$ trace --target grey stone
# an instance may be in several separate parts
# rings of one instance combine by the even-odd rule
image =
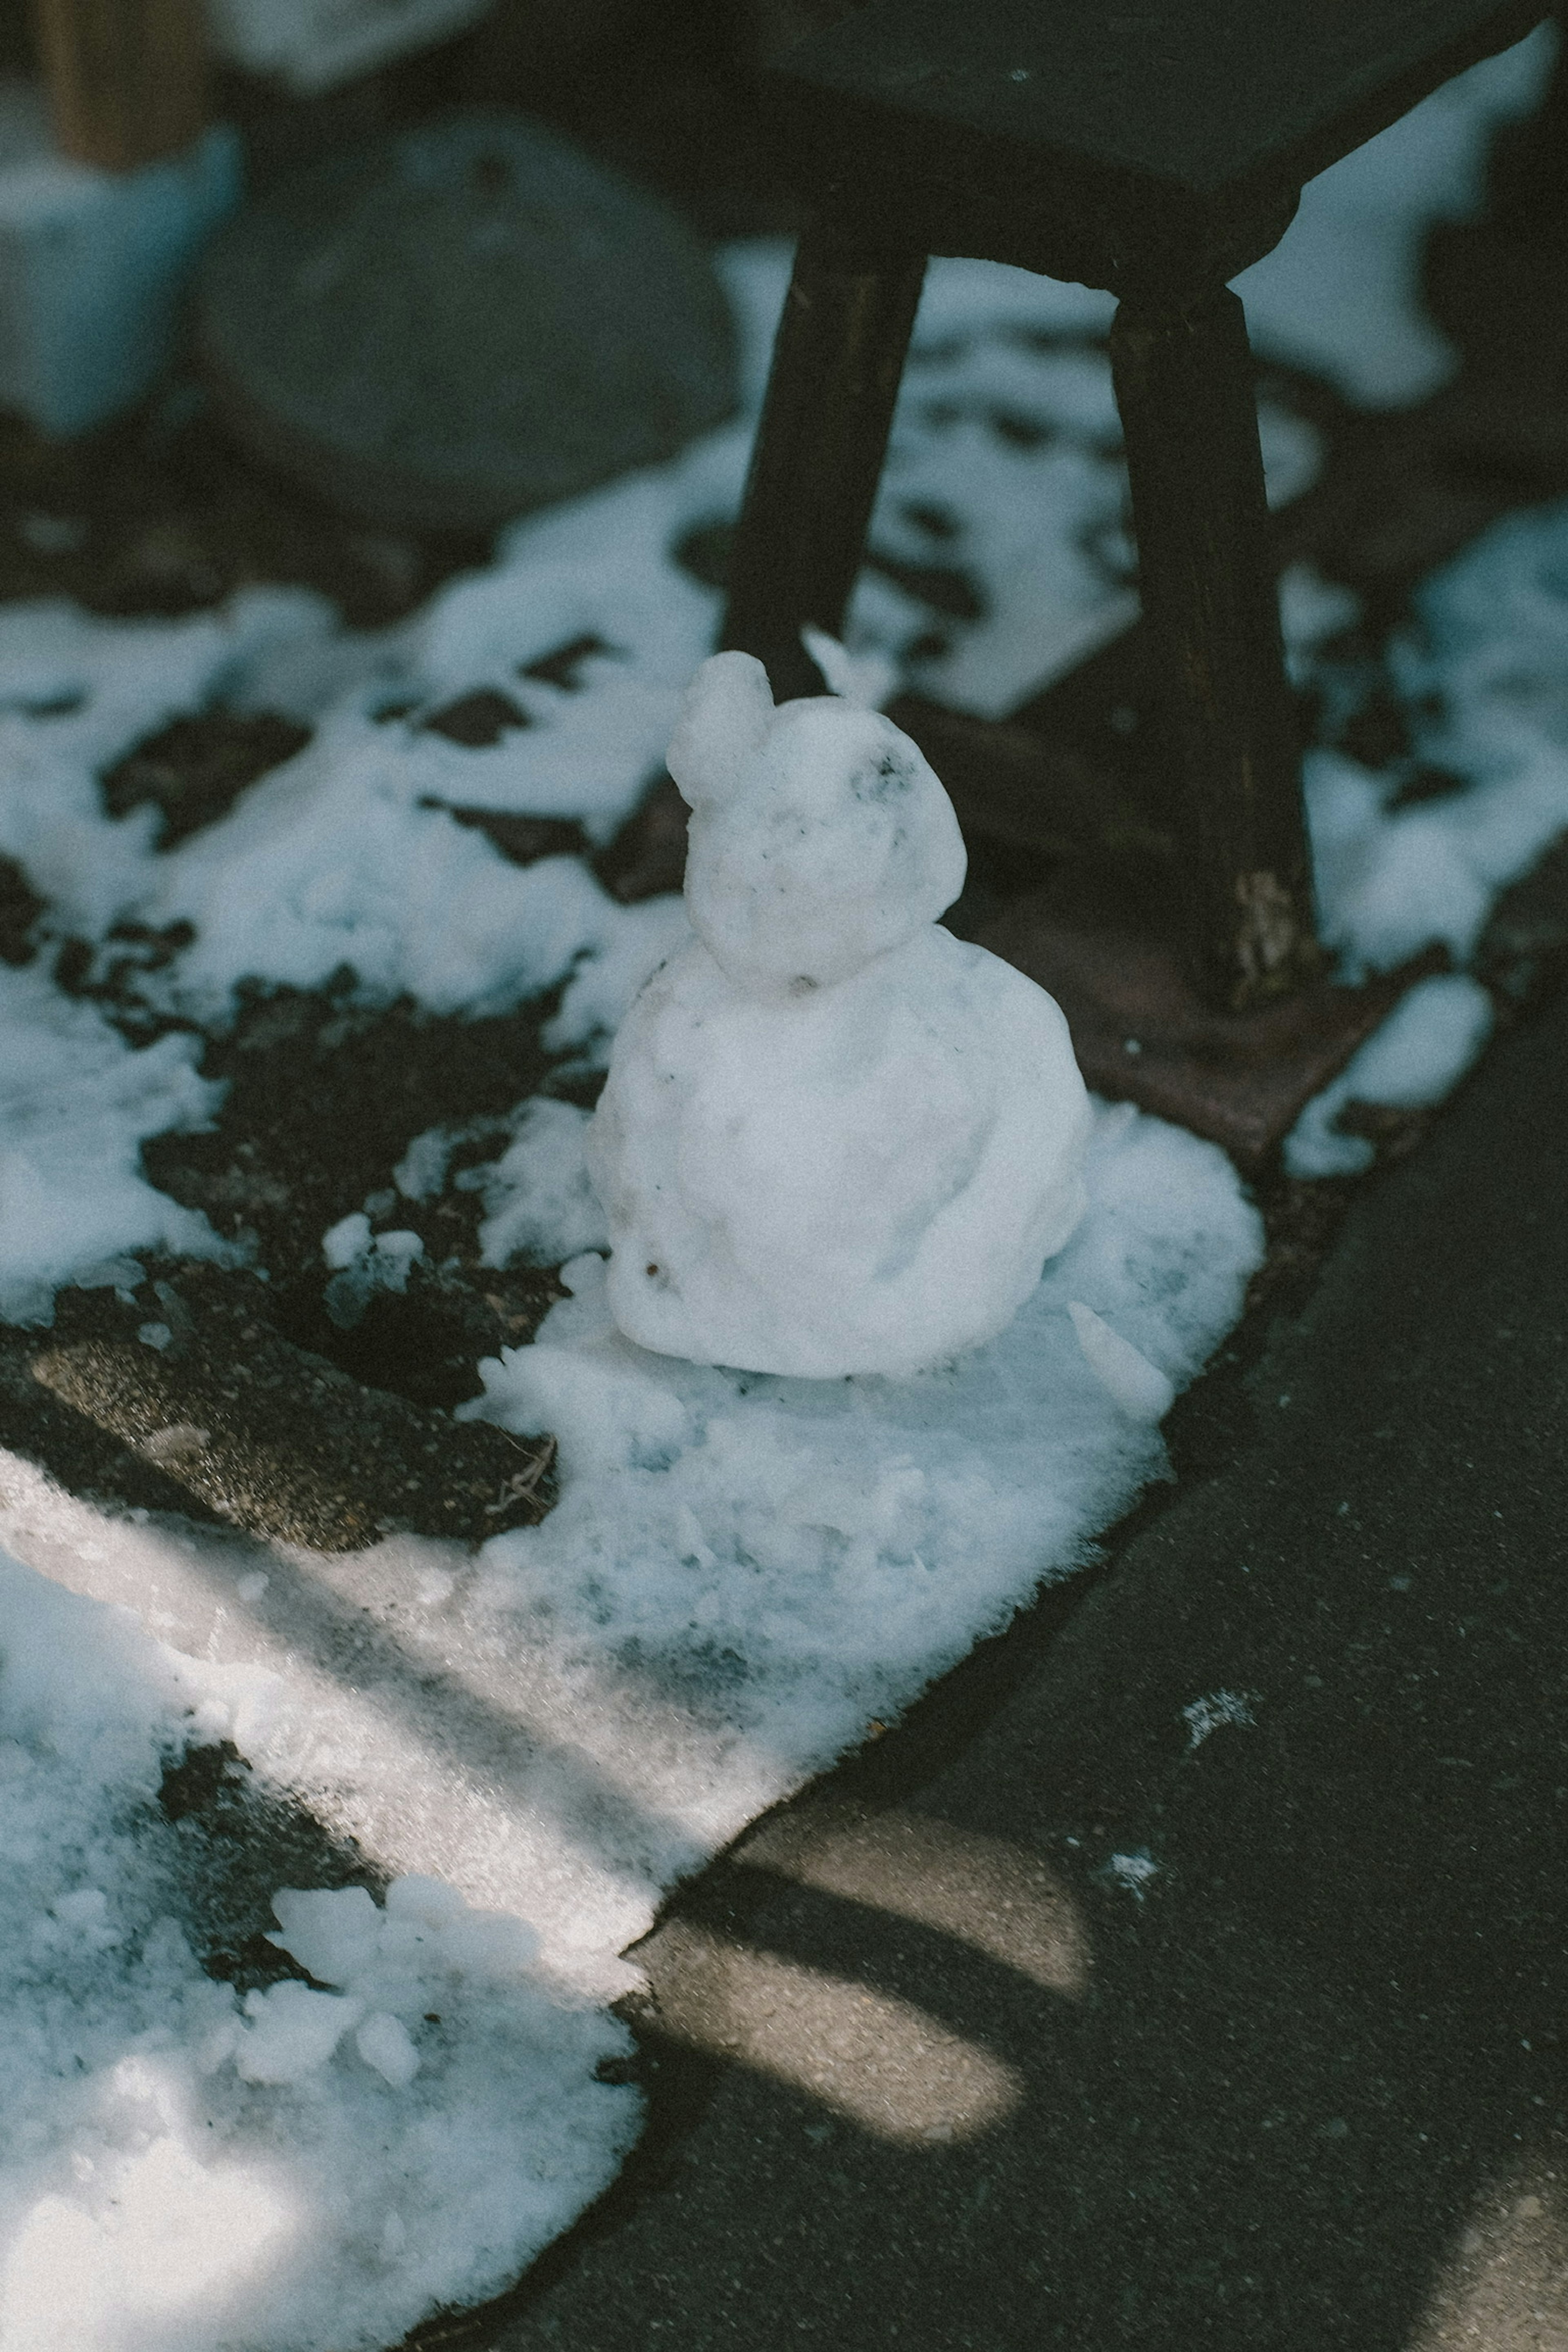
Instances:
[[[200,288],[199,332],[204,365],[231,429],[256,454],[342,508],[389,528],[484,530],[532,508],[573,496],[620,471],[665,459],[731,411],[737,396],[732,323],[721,289],[698,240],[663,204],[521,115],[474,109],[381,139],[296,173],[244,211],[208,252]]]

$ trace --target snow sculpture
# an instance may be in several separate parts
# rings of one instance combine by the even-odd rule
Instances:
[[[1089,1106],[1059,1008],[1039,987],[997,958],[936,926],[963,887],[967,857],[950,800],[916,746],[884,716],[829,697],[774,705],[762,664],[735,651],[714,656],[695,674],[668,752],[669,770],[692,809],[684,894],[696,937],[652,975],[622,1025],[589,1138],[590,1166],[610,1223],[609,1306],[622,1332],[647,1349],[736,1368],[810,1377],[913,1372],[989,1339],[1007,1325],[1081,1216]]]

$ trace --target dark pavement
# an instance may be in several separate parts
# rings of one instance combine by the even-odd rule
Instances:
[[[907,2346],[963,2352],[1199,2345],[1325,2352],[1562,2352],[1568,2344],[1568,1584],[1563,1455],[1568,1426],[1568,1002],[1502,1041],[1416,1157],[1362,1195],[1303,1318],[1277,1328],[1246,1385],[1253,1428],[1227,1469],[1184,1490],[1080,1603],[1030,1678],[956,1761],[897,1794],[841,1774],[761,1827],[685,1897],[646,1948],[664,2063],[647,2149],[607,2204],[467,2341],[500,2352]]]

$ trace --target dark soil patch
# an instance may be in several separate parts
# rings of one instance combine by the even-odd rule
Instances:
[[[526,866],[546,857],[557,856],[589,856],[592,847],[581,826],[574,820],[523,815],[425,800],[421,806],[444,806],[456,824],[483,832],[500,854],[517,866]]]
[[[188,1932],[205,1973],[243,1993],[289,1979],[323,1990],[300,1964],[270,1940],[273,1894],[281,1886],[329,1889],[362,1885],[378,1899],[385,1893],[385,1879],[353,1841],[329,1832],[307,1810],[254,1779],[250,1767],[231,1742],[192,1747],[165,1764],[157,1801],[162,1819],[173,1831],[174,1873]]]
[[[254,1239],[274,1281],[288,1283],[321,1268],[321,1238],[331,1225],[381,1194],[384,1213],[372,1221],[421,1231],[432,1263],[466,1252],[479,1213],[472,1194],[448,1195],[434,1205],[403,1201],[392,1175],[414,1138],[432,1126],[503,1116],[547,1083],[552,1065],[539,1038],[550,1005],[528,1005],[506,1014],[474,1020],[431,1017],[408,1002],[371,1011],[353,1003],[352,974],[340,988],[310,992],[284,989],[252,993],[229,1036],[207,1045],[202,1066],[205,1076],[225,1081],[228,1091],[212,1132],[159,1137],[143,1150],[150,1180],[184,1204],[203,1210],[226,1238]]]
[[[476,749],[492,747],[507,731],[529,728],[533,722],[526,712],[506,694],[491,689],[479,689],[460,697],[422,721],[423,727],[464,748]]]
[[[258,1535],[329,1550],[357,1547],[396,1528],[474,1541],[538,1517],[552,1496],[545,1452],[486,1423],[453,1422],[450,1409],[479,1392],[479,1360],[527,1341],[562,1291],[552,1269],[522,1265],[501,1272],[479,1265],[480,1193],[454,1188],[426,1202],[404,1199],[392,1176],[414,1136],[439,1123],[464,1129],[453,1165],[493,1156],[507,1141],[506,1114],[549,1078],[537,1005],[487,1021],[436,1020],[405,1004],[369,1012],[352,1003],[346,982],[342,992],[255,994],[228,1038],[208,1045],[204,1067],[229,1088],[212,1132],[156,1138],[143,1152],[149,1178],[247,1249],[251,1270],[149,1263],[146,1281],[129,1293],[63,1291],[52,1331],[0,1331],[0,1418],[6,1442],[82,1493],[237,1524]],[[347,1324],[329,1312],[323,1234],[368,1202],[374,1230],[416,1231],[425,1246],[404,1291],[377,1289]]]
[[[561,1292],[552,1269],[521,1265],[500,1271],[480,1265],[478,1232],[484,1208],[478,1191],[448,1188],[431,1200],[412,1201],[397,1192],[393,1174],[416,1135],[438,1125],[463,1129],[453,1169],[494,1156],[507,1139],[506,1115],[548,1083],[552,1066],[540,1042],[541,1006],[482,1020],[437,1019],[406,1003],[367,1012],[341,996],[279,991],[252,998],[231,1037],[208,1047],[203,1069],[229,1086],[216,1129],[208,1134],[163,1136],[144,1148],[150,1179],[186,1206],[201,1209],[222,1234],[253,1246],[270,1280],[251,1311],[283,1339],[327,1359],[357,1381],[425,1408],[446,1411],[479,1392],[478,1360],[527,1341]],[[366,1209],[374,1231],[416,1232],[424,1245],[404,1291],[374,1291],[358,1319],[344,1324],[329,1312],[322,1236],[346,1215]]]
[[[680,888],[684,877],[689,809],[673,780],[661,769],[650,781],[635,810],[610,843],[593,861],[595,874],[607,890],[623,903],[632,903]]]
[[[47,903],[34,891],[22,866],[10,857],[0,854],[0,961],[17,968],[26,965],[37,951],[31,933]]]
[[[263,470],[239,454],[210,413],[205,393],[191,374],[177,372],[134,413],[68,443],[46,442],[17,418],[0,418],[0,600],[65,594],[99,614],[173,617],[212,606],[237,589],[259,583],[305,584],[333,600],[353,626],[375,626],[403,617],[455,572],[489,561],[489,541],[474,535],[417,537],[364,530]]]
[[[298,754],[310,741],[311,729],[274,714],[244,715],[216,710],[174,719],[136,745],[103,774],[100,783],[109,814],[120,818],[150,803],[163,813],[155,846],[165,849],[226,814],[245,788]]]

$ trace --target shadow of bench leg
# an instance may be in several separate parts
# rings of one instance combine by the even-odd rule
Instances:
[[[1170,738],[1180,861],[1187,877],[1186,928],[1199,986],[1216,1007],[1239,1012],[1289,992],[1319,970],[1295,716],[1283,663],[1249,350],[1241,299],[1225,288],[1184,311],[1122,301],[1111,331],[1111,354],[1117,403],[1123,424],[1153,683]]]
[[[777,698],[822,693],[823,680],[799,642],[805,623],[839,635],[859,565],[926,265],[924,254],[873,252],[854,248],[818,226],[803,236],[778,334],[769,386],[730,563],[728,606],[720,643],[763,658]]]

